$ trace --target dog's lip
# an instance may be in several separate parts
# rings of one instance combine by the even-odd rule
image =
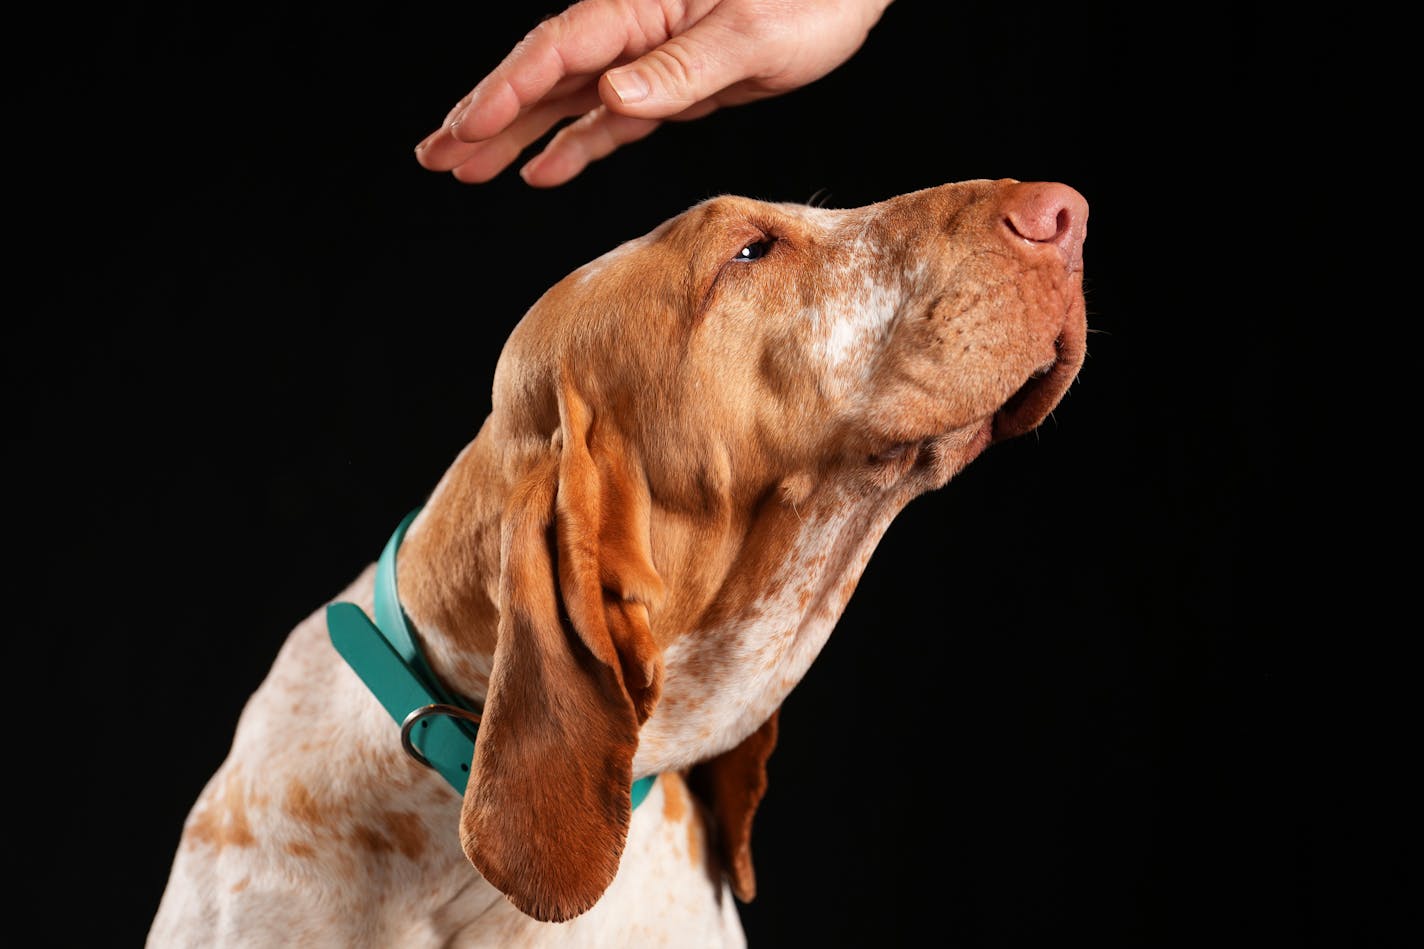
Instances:
[[[1073,371],[1062,357],[1064,338],[1062,334],[1054,341],[1054,354],[1032,371],[1018,388],[992,416],[993,441],[999,441],[1031,431],[1043,420],[1071,381],[1067,376]]]
[[[1062,315],[1050,354],[1025,375],[1022,383],[992,416],[992,438],[995,443],[1024,434],[1036,428],[1059,403],[1074,381],[1086,355],[1087,324],[1081,295],[1070,301]]]

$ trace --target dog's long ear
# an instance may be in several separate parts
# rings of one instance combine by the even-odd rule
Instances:
[[[708,805],[716,819],[718,848],[735,896],[744,902],[750,902],[755,897],[755,878],[750,845],[753,818],[767,788],[766,763],[777,741],[779,708],[763,725],[740,744],[721,755],[699,764],[692,770],[689,783],[693,789]]]
[[[645,479],[609,426],[602,426],[567,381],[560,391],[560,431],[548,455],[532,464],[510,495],[502,523],[499,631],[488,692],[461,815],[461,844],[474,867],[526,914],[543,921],[563,921],[585,912],[598,900],[617,872],[630,815],[631,764],[641,726],[659,699],[663,660],[649,629],[648,608],[662,596],[662,583],[650,560],[648,492]]]

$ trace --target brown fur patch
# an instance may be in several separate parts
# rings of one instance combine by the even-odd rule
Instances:
[[[255,842],[248,819],[243,789],[237,774],[231,773],[227,778],[222,788],[208,805],[195,812],[186,830],[185,838],[195,843],[209,844],[220,850],[228,846],[249,846]]]
[[[675,772],[663,773],[660,779],[663,787],[664,798],[663,815],[668,821],[676,823],[682,821],[687,811],[688,801],[686,788],[681,777]]]
[[[703,829],[699,820],[688,821],[687,832],[687,838],[689,858],[691,864],[695,866],[701,863],[704,858],[702,847],[703,843]]]
[[[238,893],[247,888],[250,883],[250,877],[244,877],[242,880],[232,885],[230,889],[231,893]]]
[[[357,846],[372,853],[378,854],[391,852],[395,850],[394,843],[378,830],[367,825],[357,825],[348,836],[349,840]]]
[[[287,786],[282,808],[296,820],[311,827],[323,827],[330,821],[306,786],[299,781],[293,779]]]
[[[410,859],[415,860],[423,853],[427,845],[427,833],[417,813],[406,811],[390,811],[383,815],[386,834],[400,853]]]
[[[302,842],[289,842],[283,847],[287,852],[295,856],[305,858],[310,858],[316,856],[316,850],[312,845]]]

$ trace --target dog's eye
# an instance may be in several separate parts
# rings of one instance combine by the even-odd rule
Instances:
[[[737,254],[734,259],[740,261],[754,261],[762,258],[768,253],[774,241],[769,239],[746,244]]]

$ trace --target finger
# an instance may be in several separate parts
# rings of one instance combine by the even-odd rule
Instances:
[[[469,102],[468,95],[450,111],[441,126],[416,145],[416,159],[425,168],[436,171],[448,171],[474,154],[474,148],[484,142],[470,143],[459,142],[452,136],[448,124]],[[545,98],[546,102],[563,99],[576,92],[583,92],[585,85],[592,90],[597,74],[579,74],[566,77],[555,85]],[[595,92],[588,108],[597,104],[597,96]]]
[[[761,65],[757,48],[744,33],[732,27],[728,19],[711,16],[628,64],[605,72],[598,85],[605,106],[621,114],[645,118],[666,118],[685,111],[729,86],[753,75]]]
[[[436,171],[449,171],[478,158],[481,167],[490,164],[489,178],[496,174],[516,158],[521,151],[547,132],[554,124],[567,117],[583,114],[599,105],[597,91],[591,86],[587,86],[574,94],[561,99],[543,103],[524,113],[498,136],[475,143],[465,143],[455,139],[445,130],[435,133],[417,149],[417,158],[425,168]],[[479,177],[480,172],[473,168],[466,171]]]
[[[490,138],[508,127],[522,111],[540,101],[567,76],[600,72],[623,55],[632,34],[627,5],[609,0],[583,0],[556,16],[542,22],[517,45],[494,70],[473,89],[463,110],[448,121],[453,135],[462,142],[473,142]]]
[[[466,159],[482,143],[468,144],[455,141],[451,135],[447,126],[443,126],[430,134],[415,147],[415,156],[421,166],[431,171],[447,171]]]
[[[499,135],[481,142],[466,144],[449,138],[444,145],[447,152],[444,162],[458,180],[468,183],[487,182],[505,169],[530,145],[544,135],[557,123],[571,116],[584,114],[598,106],[597,91],[587,86],[580,93],[555,102],[543,103],[526,112]]]
[[[607,156],[621,146],[644,138],[661,124],[661,120],[631,117],[618,114],[600,106],[559,131],[541,153],[521,168],[520,174],[528,184],[537,187],[553,187],[564,183],[576,176],[591,162]]]

